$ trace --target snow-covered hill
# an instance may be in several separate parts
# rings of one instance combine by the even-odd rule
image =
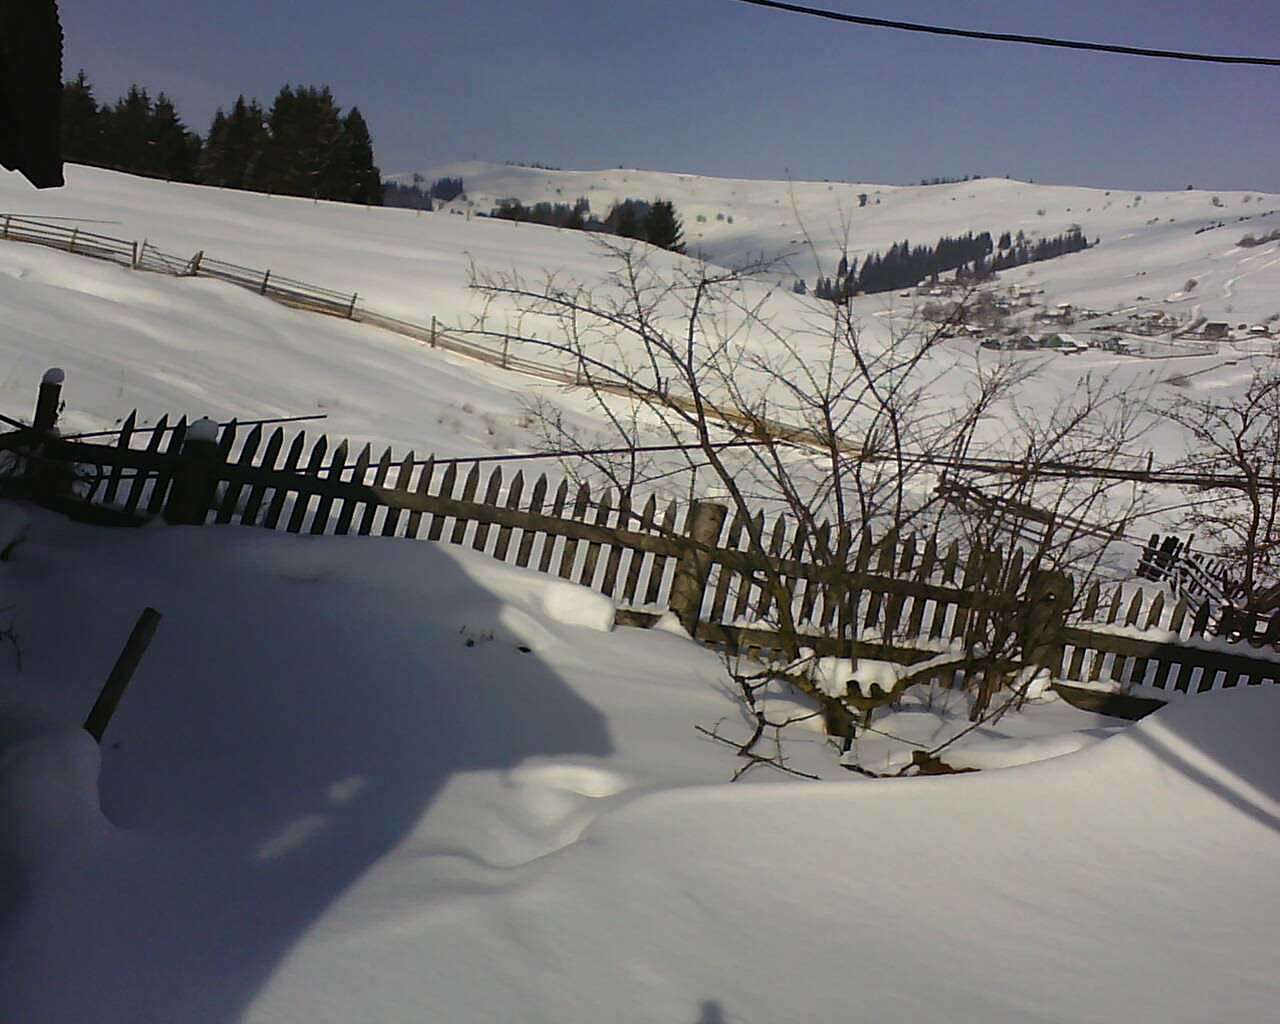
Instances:
[[[884,248],[903,237],[922,240],[973,229],[1019,228],[1054,233],[1076,220],[1103,242],[1090,250],[1002,274],[1002,284],[1029,283],[1044,289],[1044,304],[1066,301],[1101,309],[1143,306],[1253,323],[1280,309],[1280,242],[1243,250],[1234,244],[1247,229],[1259,235],[1280,213],[1197,233],[1197,226],[1280,207],[1280,197],[1237,194],[1220,197],[1221,209],[1201,192],[1151,194],[1135,205],[1134,196],[991,180],[933,187],[879,189],[868,186],[732,181],[642,172],[554,172],[480,165],[452,165],[439,171],[464,177],[470,202],[483,209],[486,188],[494,198],[517,192],[527,201],[576,193],[674,195],[679,204],[696,194],[727,219],[698,225],[685,209],[688,230],[705,229],[709,257],[728,260],[743,252],[783,252],[796,236],[797,210],[830,270],[846,218],[853,252]],[[150,241],[164,250],[185,255],[196,251],[360,295],[362,305],[424,323],[436,316],[444,326],[466,326],[482,306],[468,286],[469,269],[513,270],[534,281],[547,274],[599,287],[611,269],[591,234],[461,215],[461,209],[424,214],[398,209],[367,208],[153,181],[91,168],[69,167],[67,189],[36,193],[13,175],[0,176],[0,210],[72,221],[89,230]],[[137,275],[19,246],[1,245],[12,323],[25,324],[28,303],[92,307],[134,325],[147,318],[146,335],[181,352],[197,347],[215,362],[235,349],[205,344],[202,331],[182,341],[181,308],[199,294],[243,306],[249,297],[224,298],[226,287],[206,281],[139,282]],[[1059,387],[1090,371],[1124,381],[1202,370],[1236,356],[1171,361],[1157,366],[1100,354],[1047,366],[1044,380]],[[769,298],[767,313],[776,329],[801,336],[824,307],[783,287]],[[881,335],[914,300],[890,294],[861,299],[857,306],[866,330]],[[14,360],[39,347],[54,355],[72,340],[44,317],[41,328],[17,342]],[[657,273],[668,276],[691,263],[655,249],[647,257]],[[85,414],[121,416],[130,408],[127,378],[112,405],[81,409]],[[974,346],[958,341],[939,358],[960,368],[975,358]],[[281,350],[255,344],[276,373],[297,380]],[[341,329],[297,314],[290,322],[318,337]],[[187,384],[187,393],[204,389],[224,403],[244,389]],[[772,283],[768,278],[746,286],[751,304],[765,299]],[[871,189],[866,209],[855,202],[859,189]],[[71,390],[72,404],[88,401],[86,390]],[[244,319],[215,314],[224,327]],[[1197,386],[1214,386],[1213,374],[1197,378]],[[175,411],[173,401],[143,412]],[[389,441],[407,436],[398,429],[386,431]],[[238,375],[246,363],[237,357],[230,362]],[[948,385],[965,379],[943,373]],[[380,334],[374,347],[392,342]]]
[[[606,599],[459,548],[385,538],[292,536],[231,527],[99,530],[31,511],[24,540],[0,566],[0,1019],[20,1022],[255,1024],[504,1020],[556,1024],[819,1020],[1240,1022],[1268,1020],[1277,999],[1273,909],[1280,897],[1280,782],[1274,748],[1280,688],[1248,688],[1192,697],[1130,730],[1047,697],[961,739],[952,756],[993,768],[973,777],[872,782],[844,773],[813,720],[788,728],[791,763],[822,781],[793,783],[754,769],[748,784],[726,784],[741,761],[693,728],[748,729],[719,660],[672,629],[613,629]],[[67,369],[65,426],[106,427],[137,405],[147,421],[164,412],[249,417],[324,412],[326,433],[458,456],[529,449],[537,434],[521,403],[533,394],[555,402],[585,431],[600,421],[583,398],[365,326],[283,308],[214,280],[153,276],[51,250],[0,242],[0,411],[28,416],[38,375],[51,364]],[[0,210],[63,219],[184,254],[199,251],[360,294],[369,307],[459,325],[478,310],[467,266],[558,273],[599,286],[609,271],[588,235],[441,212],[423,215],[175,185],[73,166],[67,190],[41,194],[0,175]],[[1280,202],[1190,193],[1131,197],[995,181],[925,189],[880,189],[859,209],[854,186],[807,185],[798,208],[827,260],[841,243],[839,189],[860,246],[969,230],[1059,229],[1076,218],[1102,246],[1029,269],[1049,300],[1104,306],[1171,294],[1194,275],[1203,313],[1257,320],[1276,306],[1277,246],[1233,247],[1259,220],[1194,234],[1214,216]],[[780,185],[690,179],[704,206],[675,191],[676,175],[616,182],[615,195],[671,196],[717,258],[791,244]],[[1232,390],[1249,368],[1247,350],[1237,347],[1156,364],[1100,352],[1051,359],[1021,399],[1036,408],[1089,372],[1135,389],[1154,377],[1202,371],[1192,386]],[[909,740],[936,743],[968,726],[962,694],[910,697],[858,740],[864,765],[901,764]],[[161,628],[99,750],[78,726],[142,606],[162,610]],[[931,365],[944,397],[963,388],[976,359],[1013,357],[955,338]],[[769,300],[779,330],[801,330],[823,307],[784,290]],[[891,325],[891,295],[858,304],[873,337]],[[514,193],[524,170],[495,169],[494,197]],[[0,547],[24,528],[12,506],[0,511]],[[653,267],[667,275],[694,264],[654,251]],[[796,697],[776,691],[763,698],[780,713],[798,710]],[[749,302],[768,296],[768,280],[745,285]],[[444,168],[481,189],[482,171]]]
[[[525,403],[538,395],[566,411],[586,434],[602,421],[583,396],[430,350],[404,337],[277,307],[214,280],[162,278],[32,246],[0,243],[0,295],[9,328],[0,338],[7,371],[0,380],[6,414],[25,414],[35,380],[47,365],[59,364],[70,373],[65,422],[76,429],[108,426],[138,406],[146,423],[163,413],[250,417],[326,413],[329,435],[451,455],[529,450],[538,435]],[[851,238],[877,249],[901,238],[934,239],[940,234],[1029,223],[1055,233],[1076,217],[1103,241],[1094,249],[1001,274],[1000,288],[1019,282],[1044,290],[1039,303],[1072,302],[1101,309],[1155,309],[1256,323],[1280,307],[1280,242],[1242,249],[1234,244],[1246,229],[1260,236],[1278,214],[1196,233],[1215,214],[1280,207],[1280,197],[1238,194],[1219,198],[1193,193],[1118,195],[993,180],[920,188],[869,190],[867,208],[857,207],[857,186],[729,181],[632,172],[557,172],[457,164],[439,170],[501,196],[527,186],[526,201],[585,190],[677,196],[677,184],[729,212],[700,226],[719,233],[725,261],[737,250],[778,250],[792,237],[782,210],[790,189],[814,239],[826,225],[828,254],[834,254],[844,188]],[[462,207],[422,214],[174,184],[73,165],[66,190],[36,193],[13,175],[0,176],[0,210],[55,219],[184,254],[199,252],[359,295],[362,305],[426,324],[435,316],[445,328],[468,326],[483,305],[469,285],[470,268],[515,272],[536,283],[547,274],[600,289],[612,269],[593,234],[466,216]],[[1253,358],[1270,353],[1272,341],[1204,348],[1180,359],[1142,360],[1095,350],[1069,358],[984,352],[973,339],[955,338],[936,351],[928,366],[936,402],[965,395],[983,361],[1009,357],[1044,363],[1022,395],[1026,408],[1049,409],[1086,374],[1137,395],[1171,377],[1190,375],[1192,389],[1231,391],[1246,381]],[[762,305],[771,327],[799,346],[822,343],[811,329],[832,307],[766,278],[744,282],[741,306]],[[868,338],[885,338],[920,299],[891,294],[862,297],[855,305]],[[650,249],[645,258],[661,277],[697,269],[692,259]],[[1176,456],[1181,440],[1168,430],[1145,442],[1168,457]],[[770,335],[755,330],[742,343],[768,352]],[[489,326],[515,324],[499,304]],[[1002,432],[994,420],[985,429],[997,440]],[[522,353],[548,359],[545,348]]]
[[[787,272],[777,275],[781,282],[800,275],[811,285],[818,274],[833,275],[842,253],[858,259],[907,239],[917,246],[970,231],[1023,232],[1030,238],[1053,236],[1077,224],[1099,248],[1032,269],[1050,299],[1103,309],[1131,303],[1141,294],[1159,302],[1194,278],[1199,284],[1186,304],[1199,303],[1208,319],[1252,322],[1280,312],[1280,263],[1275,262],[1277,246],[1243,251],[1235,244],[1246,232],[1261,236],[1280,227],[1280,195],[1251,192],[1139,192],[1045,185],[991,178],[945,185],[913,187],[837,182],[755,181],[638,170],[562,171],[472,162],[433,167],[420,173],[428,182],[443,177],[462,178],[466,193],[443,208],[488,213],[501,199],[572,204],[580,196],[588,199],[594,212],[603,217],[613,203],[626,198],[672,200],[682,217],[688,249],[729,265],[761,255],[783,258]],[[392,177],[407,184],[412,173]],[[1026,270],[1010,276],[1021,281]]]

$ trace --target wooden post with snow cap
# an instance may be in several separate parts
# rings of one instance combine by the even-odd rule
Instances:
[[[218,443],[218,425],[210,419],[202,418],[191,425],[186,434],[181,452],[177,459],[163,516],[170,525],[203,525],[213,501],[222,456]]]
[[[691,505],[686,528],[686,540],[683,551],[678,559],[670,593],[669,606],[684,628],[691,636],[695,636],[704,594],[712,564],[711,554],[719,539],[728,511],[724,505],[695,500]]]
[[[40,385],[31,431],[34,436],[26,462],[25,477],[31,494],[40,502],[65,496],[73,481],[72,466],[67,463],[51,461],[45,458],[46,444],[57,439],[56,425],[61,401],[61,392],[65,377],[64,371],[57,367],[46,370]]]
[[[39,389],[37,403],[32,426],[36,433],[48,435],[54,429],[59,411],[61,389],[66,376],[62,369],[54,367],[47,370],[43,376]]]

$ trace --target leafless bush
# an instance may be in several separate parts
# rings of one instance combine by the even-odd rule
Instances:
[[[748,286],[770,268],[763,263],[731,271],[691,260],[659,273],[641,248],[603,241],[613,272],[600,288],[548,276],[539,281],[473,268],[470,283],[486,302],[472,329],[556,352],[572,367],[625,456],[590,455],[600,442],[575,435],[555,412],[536,409],[549,450],[574,454],[574,462],[627,491],[653,471],[639,451],[651,438],[692,445],[676,457],[727,505],[746,537],[752,584],[760,588],[781,651],[778,661],[755,669],[732,665],[732,676],[747,695],[781,677],[818,704],[829,733],[849,739],[856,723],[915,683],[958,670],[975,694],[975,715],[985,713],[995,690],[1034,662],[1024,606],[1015,599],[993,603],[973,618],[960,651],[900,680],[890,694],[828,693],[816,681],[787,580],[756,513],[762,509],[784,512],[794,525],[788,556],[814,567],[827,602],[839,612],[832,628],[837,650],[852,658],[858,635],[857,614],[850,614],[864,529],[891,539],[913,534],[991,552],[1019,545],[1024,556],[1016,573],[1008,558],[980,584],[994,593],[1012,592],[1067,568],[1087,578],[1103,557],[1115,526],[1131,512],[1132,496],[1087,475],[1089,465],[1115,465],[1132,437],[1136,420],[1124,399],[1091,380],[1052,403],[1019,401],[1019,389],[1036,368],[1025,360],[976,358],[943,348],[941,339],[978,304],[970,290],[937,322],[914,314],[892,323],[883,335],[863,331],[852,306],[815,302],[801,327],[784,329],[770,313],[770,298]],[[1012,458],[1016,465],[977,476],[950,468],[980,455]],[[1037,533],[1012,538],[1008,523],[1025,513],[1040,525]],[[1062,464],[1080,466],[1084,473],[1062,473]]]

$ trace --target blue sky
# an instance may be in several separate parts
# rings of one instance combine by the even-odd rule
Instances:
[[[401,0],[278,2],[270,0],[61,0],[67,77],[83,66],[101,99],[115,99],[133,80],[172,96],[189,125],[204,133],[214,110],[242,92],[269,102],[283,83],[330,84],[343,107],[359,106],[371,126],[379,165],[389,174],[463,159],[536,162],[571,169],[626,166],[752,178],[839,179],[899,183],[976,173],[1058,183],[1140,188],[1246,188],[1280,192],[1280,68],[1191,64],[924,36],[847,26],[715,0],[580,2],[576,0],[446,0],[424,4]],[[970,0],[830,0],[817,5],[869,16],[1175,49],[1280,57],[1280,23],[1271,0],[1165,0]]]

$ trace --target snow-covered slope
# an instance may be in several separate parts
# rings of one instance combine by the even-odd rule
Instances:
[[[609,628],[608,602],[570,584],[505,567],[460,548],[379,538],[311,538],[221,527],[96,531],[41,514],[0,578],[24,652],[21,674],[0,645],[0,863],[0,1006],[13,1022],[409,1024],[425,1020],[570,1024],[867,1019],[933,1022],[1253,1022],[1270,1019],[1278,992],[1273,910],[1280,897],[1280,769],[1275,754],[1280,688],[1252,688],[1195,697],[1117,735],[1098,718],[1047,704],[980,732],[987,748],[1039,721],[1087,749],[1032,765],[962,777],[873,781],[842,774],[816,733],[793,733],[786,753],[826,782],[794,782],[757,770],[750,783],[726,784],[739,761],[693,726],[745,732],[715,656],[674,634]],[[156,638],[99,751],[77,727],[137,610],[147,603],[165,614]],[[965,724],[953,711],[932,719],[936,735]],[[923,718],[925,706],[909,702],[901,716]]]
[[[425,180],[460,176],[467,192],[445,209],[489,212],[502,198],[570,204],[584,196],[602,217],[614,202],[627,198],[672,200],[682,217],[689,249],[726,264],[759,256],[786,256],[787,269],[812,283],[817,274],[833,275],[842,252],[858,259],[908,238],[916,246],[969,231],[1024,232],[1030,237],[1055,235],[1078,223],[1090,241],[1101,238],[1099,248],[1034,268],[1048,299],[1104,309],[1126,304],[1142,293],[1159,302],[1193,277],[1200,282],[1193,297],[1210,319],[1256,321],[1279,311],[1280,264],[1257,258],[1261,250],[1239,250],[1235,243],[1248,232],[1260,236],[1280,227],[1280,196],[1255,192],[1140,192],[1043,185],[993,178],[937,186],[909,187],[837,182],[754,181],[637,170],[559,171],[473,162],[439,166],[422,172]],[[413,175],[396,175],[394,179],[407,182]]]
[[[472,1022],[887,1020],[1017,1022],[1267,1020],[1278,996],[1272,913],[1280,893],[1280,782],[1273,742],[1280,712],[1276,687],[1200,695],[1130,730],[1049,701],[972,734],[970,760],[991,766],[1050,756],[1042,763],[958,778],[867,782],[844,773],[812,723],[788,729],[790,763],[823,781],[726,785],[740,761],[693,726],[743,735],[744,724],[719,661],[674,632],[612,629],[609,604],[584,590],[447,546],[377,538],[296,537],[237,528],[94,530],[34,512],[27,539],[0,568],[0,632],[12,626],[23,660],[0,634],[0,1018],[17,1022]],[[35,247],[0,243],[0,406],[26,415],[40,371],[54,363],[68,370],[66,426],[103,427],[128,411],[251,416],[327,412],[326,432],[459,455],[527,447],[533,436],[520,405],[531,383],[380,331],[284,309],[215,281],[154,277]],[[417,215],[181,186],[71,167],[67,191],[40,194],[0,177],[0,207],[37,216],[87,218],[107,233],[234,260],[361,294],[373,308],[458,323],[475,310],[467,263],[537,274],[546,268],[598,284],[607,272],[588,236],[444,213]],[[1235,251],[1227,229],[1184,235],[1182,204],[1206,200],[1171,194],[1160,225],[1129,223],[1159,197],[1116,197],[1098,249],[1032,268],[1051,298],[1102,305],[1202,276],[1196,295],[1222,294],[1261,312],[1276,278],[1274,246]],[[882,189],[883,241],[1017,225],[1016,214],[1056,230],[1083,191],[984,182],[933,192]],[[165,620],[99,751],[78,728],[138,610],[151,604]],[[1138,386],[1148,366],[1092,353],[1053,361],[1023,399],[1040,406],[1086,371]],[[910,700],[880,727],[933,741],[965,728],[963,707]],[[1234,387],[1247,364],[1237,352],[1168,362],[1161,373],[1238,362],[1196,378],[1196,387]],[[783,229],[764,219],[773,202],[763,184],[746,218],[758,234],[725,244],[769,248]],[[987,355],[957,338],[938,358],[943,390],[962,386],[964,364]],[[802,326],[818,306],[784,292],[774,307],[779,327]],[[879,735],[862,739],[866,764],[899,764],[905,748]],[[1042,220],[1003,192],[1016,187],[1047,209]],[[588,427],[587,409],[570,393],[551,395]],[[0,516],[0,545],[13,539],[12,508]],[[655,252],[661,272],[690,265]]]
[[[25,415],[38,374],[54,363],[68,370],[66,425],[73,429],[106,427],[138,406],[146,423],[163,413],[251,417],[326,413],[328,434],[448,456],[529,450],[537,435],[524,402],[539,395],[565,410],[583,434],[610,438],[584,397],[428,349],[404,337],[278,307],[214,280],[162,278],[26,245],[0,242],[0,297],[8,329],[0,338],[0,395],[7,415]],[[200,252],[336,289],[357,291],[364,307],[450,327],[468,327],[483,305],[469,285],[469,269],[513,271],[536,283],[549,273],[599,289],[614,269],[590,234],[440,212],[421,214],[180,185],[73,165],[66,190],[36,193],[11,174],[0,177],[0,209],[71,222],[182,254]],[[902,236],[919,239],[1029,220],[1055,232],[1083,208],[1085,228],[1104,237],[1098,248],[1004,274],[1002,283],[1028,282],[1046,290],[1042,299],[1114,308],[1125,303],[1256,321],[1270,314],[1280,284],[1280,243],[1239,249],[1237,231],[1261,232],[1260,220],[1197,234],[1190,225],[1222,211],[1200,193],[1150,194],[1134,207],[1133,196],[988,180],[951,186],[882,190],[881,204],[845,206],[855,237],[876,249]],[[985,352],[972,340],[956,338],[937,350],[927,366],[933,401],[954,401],[973,388],[977,367],[1004,358],[1044,363],[1038,377],[1023,390],[1024,408],[1047,411],[1086,374],[1137,397],[1170,376],[1190,374],[1193,390],[1238,389],[1249,374],[1252,356],[1269,353],[1271,341],[1153,362],[1095,351],[1069,358]],[[786,184],[687,178],[686,186],[724,204],[746,197],[732,224],[708,219],[727,245],[774,252],[787,244],[787,231],[759,211],[790,204]],[[639,183],[626,172],[549,172],[457,164],[443,169],[481,186],[491,175],[496,195],[521,187],[574,191],[583,184],[668,195],[686,176],[651,174]],[[739,304],[762,307],[770,326],[802,350],[822,343],[821,322],[831,306],[790,292],[767,277],[744,283]],[[861,298],[856,305],[867,338],[884,338],[917,300],[890,294]],[[807,184],[796,203],[816,239],[816,223],[840,225],[839,187]],[[697,267],[690,259],[650,249],[645,258],[665,278]],[[1145,443],[1172,458],[1182,442],[1168,430]],[[758,329],[743,337],[743,350],[771,351],[769,333]],[[1280,197],[1222,197],[1254,213]],[[1148,226],[1139,219],[1166,206],[1179,217]],[[501,330],[516,322],[499,306],[489,325]],[[985,429],[998,441],[1002,432],[993,420]],[[545,337],[550,325],[524,322]],[[518,353],[547,360],[546,349]]]
[[[0,294],[17,329],[0,341],[13,347],[4,387],[29,388],[27,377],[56,354],[74,376],[84,367],[95,380],[113,379],[117,401],[111,406],[69,387],[72,413],[114,418],[146,400],[145,389],[172,383],[165,404],[143,413],[186,412],[201,394],[215,399],[209,410],[262,415],[264,409],[297,413],[335,407],[333,386],[312,386],[303,398],[280,384],[335,376],[323,367],[340,362],[369,385],[351,388],[362,410],[338,431],[366,436],[382,414],[408,412],[394,394],[375,399],[377,383],[434,393],[429,368],[441,361],[375,331],[353,329],[300,314],[261,310],[263,329],[250,328],[263,304],[213,281],[156,279],[27,246],[0,244]],[[206,253],[336,289],[357,291],[364,306],[424,323],[436,316],[445,326],[468,326],[481,308],[481,298],[469,288],[468,268],[516,271],[535,283],[546,273],[599,288],[612,269],[592,235],[452,214],[366,208],[160,182],[90,168],[69,167],[67,189],[40,194],[12,175],[0,176],[0,208],[33,216],[67,218],[89,230],[142,239],[173,253]],[[1142,226],[1148,207],[1188,208],[1208,201],[1196,193],[1152,195],[1132,211],[1132,197],[987,180],[954,186],[885,190],[882,203],[846,213],[859,219],[854,235],[874,249],[903,236],[926,239],[943,233],[1036,219],[1032,205],[1063,210],[1044,220],[1045,231],[1060,229],[1082,203],[1097,202],[1103,246],[1010,273],[1008,280],[1032,280],[1055,298],[1104,307],[1182,289],[1190,275],[1201,282],[1179,309],[1198,302],[1204,315],[1260,319],[1270,307],[1280,275],[1280,245],[1235,249],[1235,229],[1192,233],[1191,220]],[[1239,354],[1150,363],[1100,354],[1048,364],[1042,378],[1053,393],[1087,373],[1102,373],[1127,387],[1140,387],[1145,379],[1210,368]],[[768,298],[765,314],[774,328],[801,340],[827,306],[781,289],[770,296],[768,279],[747,283],[741,301],[749,306]],[[755,224],[762,215],[749,211],[782,204],[786,185],[688,178],[688,186],[727,204],[739,189],[753,197],[740,215]],[[968,386],[977,349],[958,339],[935,359],[941,399]],[[800,209],[814,237],[841,219],[836,186],[809,185]],[[881,337],[910,302],[891,296],[869,296],[858,305],[866,332]],[[724,235],[725,244],[770,252],[785,247],[785,229],[757,222],[750,235]],[[559,181],[565,173],[499,167],[494,189]],[[146,344],[90,342],[91,332],[62,327],[64,313],[108,333],[123,326]],[[684,258],[654,250],[646,255],[655,272],[666,277],[692,265]],[[402,422],[382,430],[383,439],[424,446],[422,433],[409,433]],[[686,176],[648,174],[645,192],[666,193]],[[445,169],[484,180],[483,167],[462,164]],[[1240,208],[1256,211],[1269,197],[1239,198]],[[718,231],[738,231],[740,217],[731,225],[710,221]],[[1196,378],[1198,387],[1216,386],[1213,374]],[[252,393],[245,409],[227,404]],[[225,340],[235,331],[246,331],[234,345]],[[757,332],[753,344],[768,345],[768,336]]]

